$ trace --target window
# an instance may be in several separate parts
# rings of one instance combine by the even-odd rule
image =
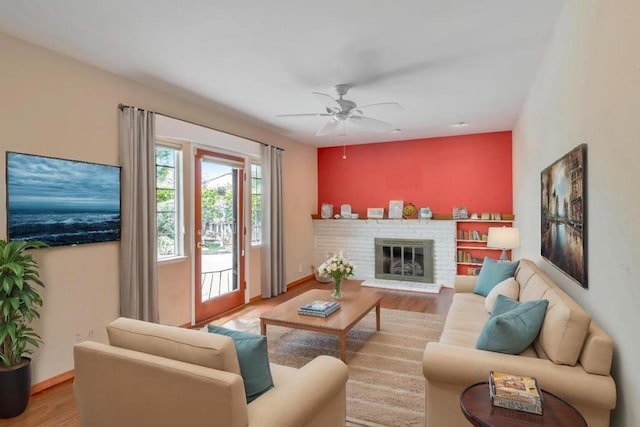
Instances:
[[[251,167],[251,245],[260,245],[262,242],[262,169],[260,164],[252,164]]]
[[[181,149],[163,145],[156,145],[156,200],[157,254],[159,259],[181,256],[183,252],[181,196]]]

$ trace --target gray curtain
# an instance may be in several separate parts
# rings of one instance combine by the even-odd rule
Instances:
[[[133,107],[122,107],[119,114],[120,124],[120,162],[122,167],[120,278],[120,316],[153,322],[159,322],[157,286],[156,219],[156,203],[155,188],[156,182],[155,159],[155,114]]]
[[[262,154],[263,189],[262,198],[262,282],[262,298],[268,298],[276,296],[287,291],[285,272],[284,249],[283,186],[282,171],[283,151],[275,147],[263,145]]]

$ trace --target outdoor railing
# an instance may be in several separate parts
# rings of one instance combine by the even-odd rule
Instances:
[[[201,296],[203,301],[213,298],[232,291],[232,278],[233,276],[231,267],[227,269],[202,272],[202,280],[201,284],[202,294]],[[212,294],[212,292],[217,286],[217,293]],[[223,283],[224,285],[224,293],[223,290]]]

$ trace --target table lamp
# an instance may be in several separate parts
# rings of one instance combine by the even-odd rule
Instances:
[[[487,246],[489,248],[494,248],[503,249],[500,258],[501,261],[507,261],[507,256],[506,251],[512,249],[520,247],[519,231],[516,227],[489,227],[488,231]]]

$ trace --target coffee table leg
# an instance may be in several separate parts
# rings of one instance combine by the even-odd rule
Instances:
[[[262,319],[260,319],[260,323],[261,335],[267,336],[266,335],[266,324],[264,320]]]
[[[376,306],[376,327],[377,331],[380,331],[380,319],[381,309],[380,302],[378,302],[378,304]]]
[[[346,332],[343,332],[340,336],[340,357],[342,361],[346,363]]]

